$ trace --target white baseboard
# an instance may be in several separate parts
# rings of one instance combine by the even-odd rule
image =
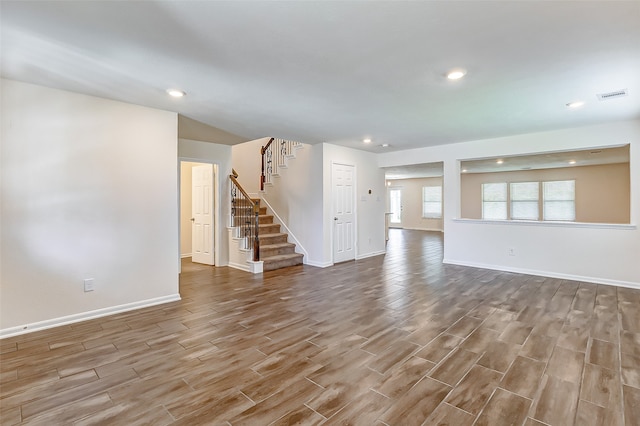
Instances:
[[[251,271],[248,264],[243,264],[230,261],[229,261],[227,266],[235,269],[242,270],[247,272],[251,272]]]
[[[319,262],[311,260],[309,260],[306,256],[303,260],[305,265],[308,265],[316,267],[324,268],[328,267],[333,266],[333,262]]]
[[[181,254],[181,258],[185,258],[192,257],[192,254],[190,253],[186,254]]]
[[[382,255],[386,254],[386,250],[380,250],[382,251],[373,252],[360,255],[356,256],[356,260],[366,259],[367,258]]]
[[[262,261],[256,261],[248,260],[247,263],[250,272],[254,274],[264,273],[263,272],[263,266],[264,262]]]
[[[607,285],[637,289],[640,289],[640,283],[626,281],[607,279],[554,272],[511,267],[500,265],[496,265],[480,263],[461,261],[453,259],[443,259],[443,263],[456,265],[465,266],[509,272],[553,278],[564,279],[583,282]]]
[[[180,294],[166,296],[110,307],[52,319],[10,328],[0,330],[0,339],[56,327],[107,316],[115,314],[139,309],[181,300]]]

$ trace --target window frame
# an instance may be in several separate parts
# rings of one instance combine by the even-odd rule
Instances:
[[[481,189],[482,211],[482,220],[509,220],[509,211],[508,207],[509,199],[509,192],[508,194],[509,187],[508,182],[487,182],[482,184]],[[504,200],[485,200],[485,185],[504,185]],[[487,203],[499,204],[503,205],[504,214],[504,218],[501,217],[497,218],[487,218],[485,213],[486,209]]]
[[[509,220],[515,220],[540,221],[540,206],[541,196],[540,191],[541,181],[526,181],[524,182],[509,182],[509,191],[508,195],[509,209]],[[536,188],[536,199],[514,199],[513,195],[515,191],[514,190],[514,186],[521,185],[525,184],[535,184]],[[514,214],[514,203],[524,203],[535,204],[535,217],[524,217],[526,216],[519,217]]]
[[[541,196],[542,200],[542,210],[543,212],[542,221],[553,222],[576,222],[576,179],[563,179],[565,180],[541,181],[542,188],[542,192]],[[562,182],[572,182],[572,199],[547,200],[546,188],[547,184],[561,183]],[[547,217],[547,203],[568,203],[568,202],[572,203],[572,219],[567,218],[549,219]]]

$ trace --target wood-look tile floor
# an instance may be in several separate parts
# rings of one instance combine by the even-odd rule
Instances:
[[[0,404],[2,425],[20,424],[215,425],[357,424],[362,425],[640,425],[640,291],[636,290],[442,264],[442,237],[438,233],[392,230],[387,255],[337,265],[326,269],[302,266],[255,276],[228,268],[205,267],[185,262],[180,280],[182,301],[2,340]]]

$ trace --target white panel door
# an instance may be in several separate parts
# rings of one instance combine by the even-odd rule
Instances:
[[[355,179],[354,166],[338,164],[333,163],[332,168],[333,222],[333,257],[334,263],[342,262],[355,259],[355,214],[354,210],[355,202]]]
[[[213,214],[213,166],[211,163],[192,167],[192,262],[201,263],[210,265],[214,265],[214,256],[213,237],[214,233]]]

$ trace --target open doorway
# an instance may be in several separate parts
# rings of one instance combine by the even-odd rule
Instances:
[[[216,249],[219,242],[219,205],[218,182],[218,164],[181,159],[179,164],[180,172],[180,195],[179,199],[180,243],[179,251],[181,260],[208,265],[214,265],[218,263],[218,254]]]
[[[401,228],[411,230],[444,232],[443,213],[444,209],[443,198],[443,189],[444,183],[442,162],[428,163],[384,168],[387,186],[388,226],[392,228]]]

